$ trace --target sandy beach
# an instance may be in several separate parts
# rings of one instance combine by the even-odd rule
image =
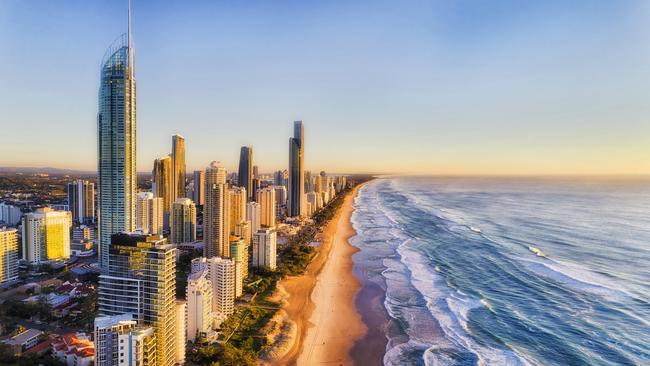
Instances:
[[[268,363],[274,365],[302,365],[325,364],[349,365],[353,363],[349,354],[353,344],[365,334],[367,329],[355,307],[355,297],[362,284],[354,275],[352,269],[352,256],[358,249],[349,244],[348,239],[355,234],[350,219],[353,209],[354,198],[359,188],[358,186],[346,198],[340,209],[324,230],[322,243],[318,253],[308,267],[305,275],[288,278],[278,283],[279,291],[284,294],[285,301],[283,306],[288,318],[295,324],[296,335],[283,355]]]

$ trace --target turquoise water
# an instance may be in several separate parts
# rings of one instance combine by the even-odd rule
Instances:
[[[650,182],[601,181],[548,179],[412,178],[377,179],[362,188],[356,200],[352,223],[359,234],[351,241],[362,250],[354,256],[356,271],[386,289],[385,307],[401,329],[390,334],[384,361],[387,365],[419,364],[436,365],[643,365],[650,364]]]

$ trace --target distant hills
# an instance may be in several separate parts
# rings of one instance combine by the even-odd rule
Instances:
[[[86,175],[95,175],[98,173],[95,171],[85,171],[81,170],[67,169],[48,167],[0,167],[0,173],[23,173],[32,174],[36,173],[57,174],[63,174]]]

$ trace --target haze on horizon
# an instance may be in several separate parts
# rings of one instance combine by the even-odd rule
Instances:
[[[179,1],[153,2],[133,0],[133,30],[136,50],[138,171],[150,171],[154,158],[170,153],[173,132],[186,137],[188,171],[205,168],[212,160],[221,160],[229,170],[235,169],[241,145],[254,145],[256,162],[263,173],[286,167],[292,120],[302,119],[306,127],[306,169],[353,173],[376,172],[432,174],[650,174],[650,2],[627,0],[528,1],[506,0],[480,1],[459,0],[351,1]],[[0,81],[1,138],[0,166],[45,166],[84,170],[96,170],[97,97],[100,61],[107,47],[126,29],[126,1],[4,0],[0,3]]]

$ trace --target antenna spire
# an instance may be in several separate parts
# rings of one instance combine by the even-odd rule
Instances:
[[[131,46],[131,0],[128,0],[128,23],[127,38],[127,42],[129,49]]]

